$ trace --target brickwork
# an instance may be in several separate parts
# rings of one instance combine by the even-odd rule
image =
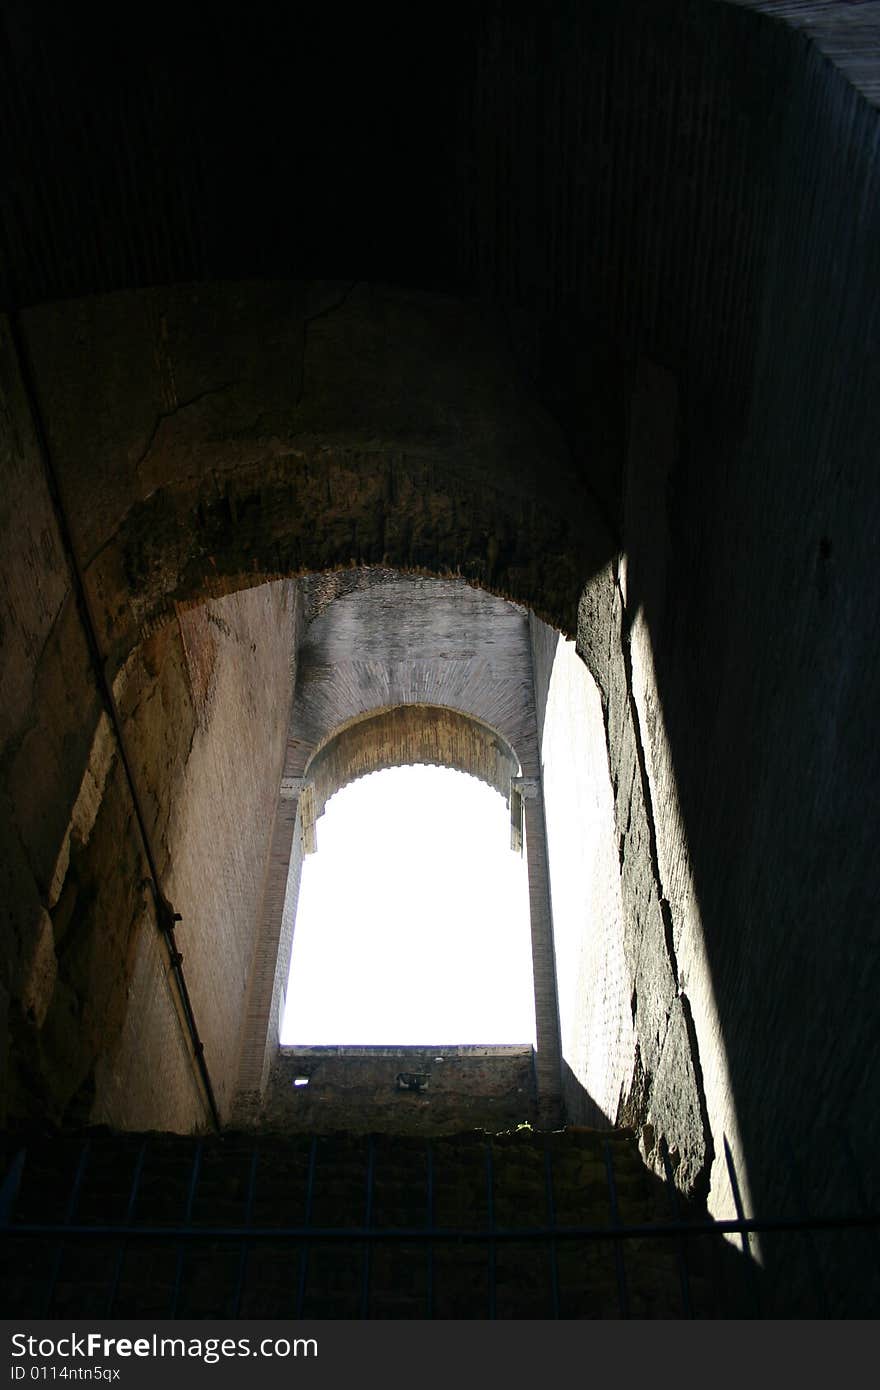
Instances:
[[[335,286],[317,284],[307,293],[321,310],[307,320],[306,290],[289,284],[256,284],[239,288],[229,305],[218,286],[147,291],[135,298],[113,296],[88,308],[63,305],[27,310],[25,334],[41,385],[41,408],[59,466],[104,650],[115,670],[139,640],[176,613],[176,605],[216,597],[257,581],[356,564],[462,576],[492,591],[533,605],[573,633],[576,623],[576,592],[583,575],[612,552],[613,541],[567,458],[563,437],[518,382],[494,316],[452,299],[358,286],[348,295]],[[540,483],[531,466],[536,456],[546,464]],[[80,481],[90,477],[95,488],[88,500]],[[128,384],[124,399],[114,385],[122,375]],[[121,590],[132,595],[124,610],[116,600]],[[425,359],[426,330],[433,350]]]
[[[545,1126],[558,1125],[562,1118],[562,1061],[561,1057],[555,959],[543,803],[540,793],[524,799],[525,843],[528,871],[537,1046],[535,1061],[540,1122]]]
[[[522,610],[462,584],[383,573],[376,584],[323,588],[317,615],[304,630],[298,653],[298,676],[282,784],[291,800],[281,803],[272,858],[273,872],[263,901],[260,933],[251,980],[238,1086],[238,1115],[253,1117],[273,1064],[292,945],[303,843],[294,830],[293,814],[304,784],[313,789],[317,816],[330,796],[353,778],[377,767],[429,761],[480,776],[508,798],[512,775],[521,773],[538,789],[538,801],[527,806],[526,819],[537,1036],[537,1072],[542,1122],[558,1122],[561,1117],[561,1064],[543,819],[541,815],[533,680],[528,618]],[[290,855],[290,869],[285,877],[284,854]]]
[[[106,1123],[115,1129],[136,1131],[160,1125],[181,1134],[204,1128],[206,1121],[205,1099],[194,1071],[192,1049],[168,973],[168,961],[153,920],[147,916],[136,938],[129,988],[135,1006],[126,1010],[118,1040],[100,1052],[95,1069],[94,1096],[90,1117],[95,1124]]]
[[[313,757],[330,736],[362,715],[405,705],[435,706],[465,713],[498,732],[516,752],[525,775],[534,776],[538,765],[526,611],[461,582],[397,575],[383,583],[339,597],[308,625],[302,641],[295,718],[291,731],[285,775],[302,776]]]
[[[452,768],[482,780],[509,801],[512,780],[519,775],[519,759],[499,733],[474,718],[436,705],[401,705],[348,725],[318,751],[308,766],[308,782],[315,790],[316,815],[321,816],[328,798],[356,779],[393,766],[429,765]]]
[[[277,1052],[262,1105],[250,1121],[256,1128],[288,1133],[328,1132],[335,1129],[396,1134],[453,1134],[466,1127],[494,1130],[537,1122],[535,1057],[531,1046],[440,1045],[431,1047],[283,1047]],[[308,1086],[295,1086],[295,1079],[308,1078]],[[400,1077],[417,1079],[408,1083],[399,1081]]]
[[[70,577],[7,319],[0,322],[0,526],[3,562],[0,574],[0,629],[3,649],[0,663],[3,787],[0,796],[0,888],[4,904],[0,1013],[3,1030],[2,1072],[3,1110],[30,1106],[32,1060],[58,976],[51,920],[69,863],[72,831],[87,842],[112,761],[106,725],[99,726],[99,702],[76,609],[70,593]],[[48,798],[39,791],[51,786]]]
[[[158,813],[152,834],[163,847],[164,891],[182,918],[179,930],[189,989],[222,1114],[227,1114],[234,1095],[247,986],[252,971],[255,924],[267,871],[271,876],[270,841],[292,691],[295,638],[294,587],[281,583],[243,592],[207,605],[197,625],[187,617],[187,645],[168,633],[161,655],[145,647],[139,660],[128,665],[120,691],[121,706],[128,715],[128,737],[141,788]],[[142,994],[131,1005],[131,1027],[138,1051],[154,1049],[146,1023],[137,1014]],[[137,1063],[121,1054],[110,1064],[129,1074]],[[177,714],[178,762],[166,722]],[[212,672],[209,685],[202,678],[206,643]],[[203,698],[192,701],[189,690],[203,691]],[[114,1114],[108,1101],[101,1113]],[[166,1053],[156,1042],[158,1057]]]
[[[281,768],[292,687],[293,628],[290,584],[230,596],[167,626],[139,648],[116,680],[115,695],[126,726],[126,746],[156,851],[162,890],[182,917],[179,929],[188,985],[222,1110],[230,1103],[237,1071],[239,1036],[266,855],[266,834]],[[192,1049],[168,974],[168,955],[159,940],[143,851],[111,726],[105,716],[97,725],[90,754],[47,879],[45,927],[18,991],[31,1015],[16,1030],[19,1055],[29,1077],[21,1092],[13,1079],[15,1109],[81,1117],[85,1113],[127,1127],[171,1125],[185,1130],[205,1124],[205,1097],[194,1077]]]
[[[634,1060],[634,1042],[630,976],[623,948],[623,912],[606,737],[599,692],[573,645],[533,618],[532,633],[541,728],[542,770],[563,1054],[563,1082],[566,1116],[577,1123],[614,1123],[621,1099],[630,1089]]]
[[[289,961],[302,860],[300,826],[296,799],[280,799],[275,813],[268,871],[260,906],[254,924],[255,944],[242,1027],[237,1087],[240,1092],[260,1094],[265,1086],[283,1015],[283,996],[288,982],[283,961]]]
[[[880,12],[876,3],[854,0],[842,4],[837,0],[726,0],[726,3],[748,8],[780,21],[807,36],[818,51],[822,53],[873,106],[880,106]]]

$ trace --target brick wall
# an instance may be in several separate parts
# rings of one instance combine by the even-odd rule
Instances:
[[[252,979],[239,1085],[239,1115],[253,1115],[274,1059],[294,929],[302,849],[300,792],[305,783],[314,788],[317,812],[341,785],[375,766],[430,760],[481,776],[507,797],[512,773],[521,772],[537,796],[525,801],[525,812],[538,1046],[536,1062],[542,1119],[550,1123],[560,1119],[560,1057],[544,831],[538,780],[538,749],[528,616],[521,608],[459,582],[382,572],[374,585],[318,586],[322,599],[304,630],[298,654],[298,675],[284,770],[286,792],[277,824],[272,885],[265,896],[256,958],[260,963]],[[285,885],[282,870],[285,853],[290,859]]]
[[[240,1040],[274,820],[292,692],[296,641],[294,584],[282,581],[211,602],[149,641],[127,666],[119,695],[139,784],[154,815],[150,830],[160,850],[164,892],[182,918],[177,930],[186,978],[221,1114],[228,1112],[237,1083]],[[117,1112],[114,1086],[98,1099],[95,1116],[117,1124],[129,1122],[139,1072],[152,1073],[150,1088],[173,1088],[163,1075],[167,1050],[150,1028],[152,991],[142,988],[133,994],[129,1008],[131,1038],[104,1062],[102,1074],[128,1078],[122,1115]],[[161,1103],[151,1122],[163,1124]]]
[[[620,874],[605,730],[599,691],[572,644],[534,618],[532,624],[537,703],[540,714],[543,785],[563,1056],[563,1092],[567,1117],[579,1123],[615,1123],[622,1095],[629,1090],[634,1058],[630,976],[624,954]]]
[[[281,1047],[274,1062],[265,1098],[253,1121],[259,1128],[298,1133],[344,1129],[355,1131],[424,1134],[453,1133],[468,1126],[492,1130],[536,1122],[537,1112],[534,1054],[530,1046],[445,1045],[436,1047]],[[412,1087],[398,1081],[399,1076],[418,1078]],[[308,1086],[294,1086],[295,1078],[308,1078]]]

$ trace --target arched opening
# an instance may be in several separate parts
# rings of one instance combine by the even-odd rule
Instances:
[[[325,1045],[534,1044],[535,1027],[526,859],[511,849],[509,808],[498,792],[450,768],[410,765],[374,773],[340,791],[328,802],[316,828],[319,852],[308,857],[303,870],[280,1043],[284,1046]]]
[[[271,857],[280,869],[268,885],[261,910],[257,960],[250,987],[237,1088],[236,1113],[244,1123],[264,1122],[264,1097],[278,1093],[273,1081],[303,867],[316,844],[316,821],[337,789],[370,772],[403,764],[431,764],[474,775],[502,797],[509,820],[506,841],[526,850],[528,905],[537,1020],[537,1047],[534,1071],[542,1113],[547,1120],[560,1115],[561,1093],[558,1017],[543,819],[529,615],[523,608],[478,591],[459,580],[431,580],[384,571],[352,573],[350,583],[335,588],[320,576],[304,581],[304,629],[298,649],[297,682]],[[273,1123],[297,1123],[296,1114],[279,1115],[272,1102]]]

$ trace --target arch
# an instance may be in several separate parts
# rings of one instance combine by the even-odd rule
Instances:
[[[527,610],[455,579],[436,579],[381,570],[373,583],[363,583],[363,571],[349,571],[354,587],[328,603],[311,601],[315,578],[307,580],[303,632],[297,668],[297,701],[289,735],[285,772],[289,777],[303,777],[310,761],[329,738],[360,718],[396,706],[429,706],[470,717],[497,733],[516,754],[525,776],[538,774]]]
[[[29,310],[25,317],[27,349],[61,493],[95,615],[102,651],[116,671],[136,644],[185,605],[280,577],[362,565],[464,577],[489,591],[528,603],[570,634],[576,629],[578,593],[614,551],[612,534],[585,481],[571,466],[563,435],[522,382],[496,317],[479,306],[441,296],[362,285],[318,285],[261,284],[172,287]]]
[[[549,1121],[559,1118],[561,1062],[532,660],[530,618],[524,609],[455,580],[434,580],[382,570],[371,583],[362,575],[342,594],[319,580],[306,582],[305,626],[298,647],[297,681],[270,858],[273,867],[260,910],[255,968],[252,974],[237,1091],[239,1116],[253,1120],[275,1061],[292,948],[303,856],[317,848],[315,822],[328,798],[349,779],[379,767],[414,761],[442,762],[481,777],[502,794],[511,810],[511,845],[526,849],[530,887],[530,911],[538,1043],[536,1070],[541,1114]]]
[[[520,773],[519,758],[501,734],[474,717],[446,707],[412,704],[376,711],[360,716],[335,733],[310,757],[303,779],[313,787],[316,818],[321,815],[326,804],[339,790],[362,777],[387,768],[417,764],[445,767],[473,776],[509,800],[512,780]]]
[[[318,826],[316,854],[306,862],[296,921],[283,1028],[272,1071],[293,1041],[347,1049],[363,1044],[493,1044],[534,1042],[535,1017],[526,861],[510,852],[505,798],[480,777],[436,760],[429,764],[401,763],[357,777],[335,791]],[[518,1023],[512,1033],[496,1031],[509,969],[517,978]],[[359,1036],[352,1026],[355,1016],[379,1034]],[[463,999],[471,1000],[470,1019],[457,1023]],[[428,1029],[420,1038],[406,1036],[405,1028]]]

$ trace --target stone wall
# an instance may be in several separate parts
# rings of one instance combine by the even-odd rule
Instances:
[[[9,323],[0,322],[0,526],[2,530],[2,631],[0,755],[3,775],[0,797],[0,870],[2,889],[2,971],[4,1028],[3,1103],[15,1113],[58,1113],[70,1105],[87,1078],[88,1064],[81,1064],[75,1044],[78,1024],[93,1034],[102,1027],[107,997],[88,960],[79,961],[75,933],[67,932],[76,895],[74,886],[104,799],[120,808],[120,776],[110,728],[104,717],[77,606],[73,598],[70,570]],[[126,855],[131,884],[118,886],[122,901],[108,903],[111,917],[128,919],[144,908],[136,885],[142,872],[136,852]],[[94,1014],[82,1002],[93,984],[100,985]],[[68,937],[60,960],[56,946],[56,933]],[[64,881],[69,878],[66,900],[61,902]]]
[[[82,609],[72,596],[70,537],[63,535],[11,338],[4,328],[2,339],[3,423],[3,747],[4,999],[9,1003],[4,1100],[14,1117],[101,1118],[126,1126],[170,1125],[184,1130],[205,1122],[205,1100],[194,1077],[192,1051],[159,933],[142,837],[112,720],[101,699]],[[113,703],[165,896],[181,916],[179,945],[221,1108],[235,1080],[245,990],[291,699],[295,645],[291,584],[283,582],[178,614],[135,649],[113,683]]]
[[[319,750],[309,764],[308,781],[313,788],[315,816],[320,817],[329,798],[351,782],[370,773],[395,766],[426,765],[452,768],[480,779],[509,801],[512,780],[519,775],[519,761],[500,733],[466,715],[437,706],[414,704],[400,705],[348,725]]]
[[[292,695],[296,645],[293,583],[283,581],[242,592],[186,612],[139,648],[118,682],[118,697],[138,786],[151,815],[147,829],[156,848],[164,892],[182,919],[176,928],[186,979],[221,1115],[227,1115],[236,1084],[246,996],[265,878]],[[138,1114],[139,1074],[152,1070],[157,1091],[173,1091],[162,1076],[163,1047],[152,1041],[146,1013],[151,992],[132,993],[127,1026],[130,1041],[101,1060],[102,1093],[94,1117],[127,1127],[164,1123],[162,1105]]]
[[[598,688],[572,644],[534,618],[531,625],[541,745],[542,772],[563,1056],[563,1093],[567,1119],[576,1123],[613,1124],[630,1087],[635,1059],[630,975],[624,952],[620,871],[604,720]]]
[[[510,358],[504,328],[493,311],[454,299],[368,285],[288,283],[180,286],[29,309],[20,319],[41,411],[91,599],[102,649],[114,671],[151,628],[174,614],[176,603],[215,597],[264,579],[362,564],[463,577],[491,591],[530,604],[573,633],[579,581],[610,554],[613,542],[582,478],[573,473],[559,428],[539,406]]]
[[[852,896],[850,873],[863,883],[869,806],[876,800],[871,741],[865,734],[877,663],[868,654],[876,600],[853,605],[835,565],[834,518],[847,535],[847,565],[863,574],[877,500],[871,503],[866,439],[838,452],[802,397],[796,457],[761,389],[746,442],[713,441],[706,419],[690,416],[670,375],[644,362],[636,374],[630,423],[622,562],[584,591],[578,645],[602,689],[620,846],[625,935],[638,1053],[632,1091],[618,1117],[642,1125],[643,1150],[655,1163],[660,1133],[677,1153],[680,1182],[708,1183],[711,1210],[858,1210],[870,1188],[871,1151],[861,1124],[871,1072],[862,1061],[872,1049],[872,954],[851,945],[870,938],[861,895]],[[812,1272],[798,1265],[797,1278],[817,1280],[829,1299],[839,1280],[838,1248],[829,1240]],[[768,319],[766,350],[781,391],[801,392],[775,339],[781,322]],[[817,386],[840,369],[832,357],[810,352],[806,332],[800,341]],[[778,1272],[789,1258],[784,1243],[768,1235],[757,1242],[768,1267]],[[702,449],[724,450],[728,467],[708,477]],[[841,494],[864,496],[857,519]]]
[[[522,772],[524,840],[528,866],[538,1048],[536,1061],[542,1121],[553,1125],[560,1120],[560,1068],[555,975],[551,935],[545,837],[537,777],[539,766],[528,614],[523,609],[457,580],[440,580],[383,571],[370,584],[355,570],[348,585],[308,578],[304,587],[320,600],[306,607],[314,615],[304,628],[299,650],[297,687],[287,744],[279,819],[290,867],[284,892],[281,842],[272,852],[280,870],[264,903],[239,1084],[239,1114],[253,1115],[274,1061],[293,936],[304,833],[314,846],[312,816],[339,787],[370,768],[431,760],[483,778],[509,799],[512,774]],[[301,794],[305,788],[310,808],[305,819]]]
[[[263,1104],[252,1122],[258,1128],[291,1133],[327,1132],[343,1129],[364,1133],[429,1134],[454,1133],[469,1127],[495,1131],[537,1122],[537,1102],[534,1052],[530,1046],[443,1045],[438,1047],[281,1047],[273,1065]],[[308,1086],[294,1086],[295,1078],[308,1078]]]
[[[803,1205],[859,1204],[848,1146],[863,1173],[877,1172],[863,1116],[868,1114],[876,1045],[875,846],[880,769],[873,722],[879,696],[875,638],[880,612],[875,560],[879,508],[875,464],[880,411],[876,320],[865,316],[876,298],[880,212],[876,114],[813,53],[791,86],[774,212],[777,226],[762,279],[762,312],[748,413],[731,435],[697,398],[681,398],[671,442],[657,449],[654,424],[644,433],[634,492],[652,503],[629,511],[627,606],[633,625],[633,667],[658,829],[658,853],[673,913],[675,950],[686,990],[709,1006],[700,1030],[704,1070],[709,1071],[708,1044],[723,1040],[727,1073],[721,1075],[716,1144],[740,1148],[754,1205],[791,1211]],[[817,1157],[794,1182],[785,1175],[783,1156],[808,1123]],[[701,990],[696,922],[712,987]],[[839,213],[861,209],[842,241]],[[638,387],[643,402],[658,389],[650,373]]]

